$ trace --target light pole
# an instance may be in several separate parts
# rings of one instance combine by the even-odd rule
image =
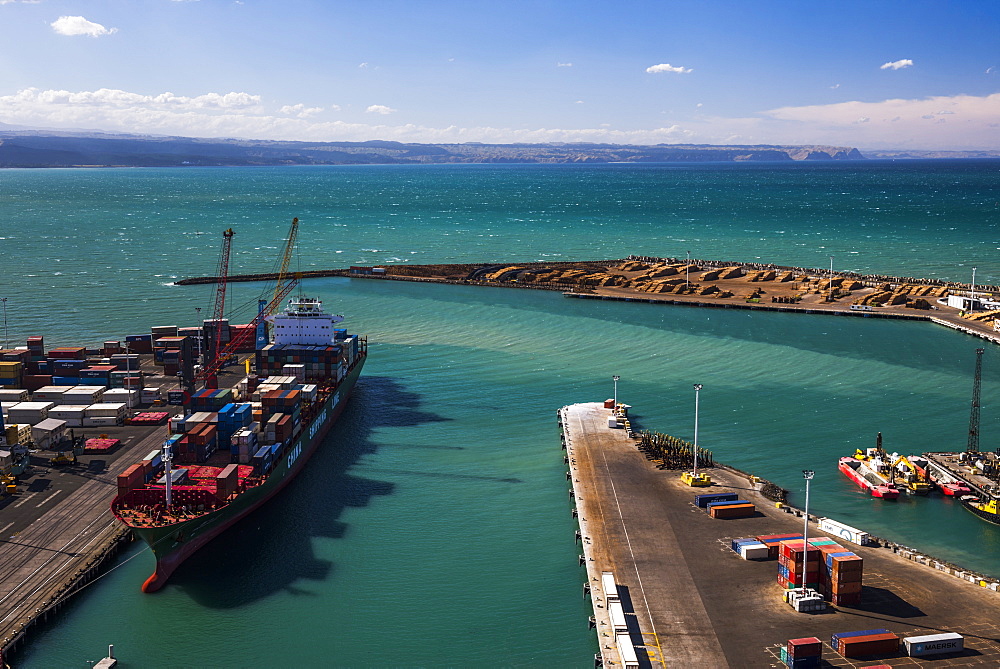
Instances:
[[[693,468],[692,472],[693,480],[697,481],[698,477],[697,471],[698,457],[698,427],[699,405],[699,399],[700,391],[704,386],[701,384],[694,384],[693,388],[694,388],[696,394],[695,411],[694,433],[693,456]]]
[[[830,265],[829,286],[829,301],[833,302],[833,267],[834,255],[829,256],[830,261]]]
[[[3,348],[7,350],[8,344],[8,337],[7,320],[6,303],[8,299],[7,297],[2,297],[0,300],[3,306],[4,332],[4,344]]]
[[[617,375],[613,375],[614,389],[614,407],[617,408],[617,383],[621,377]]]
[[[814,470],[803,470],[803,474],[805,481],[805,502],[804,521],[803,544],[803,560],[801,589],[803,594],[805,594],[806,584],[806,575],[808,563],[809,548],[808,539],[808,527],[809,515],[808,511],[809,505],[809,492],[810,482],[814,476]]]
[[[972,272],[971,295],[970,295],[972,302],[970,302],[970,311],[975,309],[975,283],[976,267],[972,267]]]
[[[685,286],[685,291],[689,290],[689,282],[690,260],[690,253],[689,249],[686,253],[687,257],[687,261],[685,271],[686,269]]]

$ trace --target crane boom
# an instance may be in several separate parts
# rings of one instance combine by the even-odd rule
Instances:
[[[282,258],[274,293],[275,299],[281,291],[282,292],[286,282],[293,279],[289,279],[288,270],[291,258],[294,252],[299,220],[296,216],[291,222]],[[280,305],[280,300],[276,303],[272,300],[275,309],[279,303]],[[267,311],[268,315],[274,312]]]
[[[970,416],[968,441],[966,452],[971,453],[979,453],[980,402],[981,379],[983,348],[976,349],[977,356],[976,363],[973,387],[973,395]]]
[[[230,253],[234,231],[230,228],[223,232],[223,242],[217,270],[217,287],[213,311],[213,325],[215,329],[212,350],[212,359],[218,359],[222,332],[221,322],[224,317]]]
[[[274,311],[284,298],[298,283],[298,279],[293,279],[284,285],[280,293],[275,296],[265,309],[260,311],[247,327],[241,329],[226,346],[195,378],[204,380],[206,388],[217,388],[217,374],[229,357],[234,353],[250,338],[255,334],[256,326],[269,314]]]

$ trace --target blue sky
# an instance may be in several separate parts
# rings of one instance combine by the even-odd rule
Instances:
[[[537,142],[829,144],[867,148],[1000,149],[1000,3],[994,0],[825,2],[744,0],[576,2],[564,0],[509,1],[261,0],[0,0],[0,122],[16,126],[193,136],[334,141],[380,139],[419,142]]]

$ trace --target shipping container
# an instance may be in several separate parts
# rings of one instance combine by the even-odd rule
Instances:
[[[757,513],[754,504],[747,503],[743,504],[716,507],[709,510],[710,516],[715,519],[736,519],[752,517]]]
[[[843,656],[849,658],[856,658],[877,655],[895,654],[899,652],[899,639],[895,634],[889,632],[877,634],[845,637],[838,638],[837,651]]]
[[[964,650],[964,638],[961,634],[950,632],[952,633],[944,633],[907,637],[903,639],[903,645],[908,655],[912,657],[918,657],[941,654],[959,652]]]
[[[638,669],[639,665],[636,652],[629,635],[627,634],[615,634],[616,646],[622,666],[626,669]]]
[[[758,542],[751,544],[745,544],[740,547],[739,555],[745,560],[765,560],[769,558],[769,550],[767,546]]]
[[[622,603],[619,601],[608,601],[607,608],[614,632],[628,632],[628,626]]]
[[[619,601],[619,594],[613,573],[606,571],[602,573],[601,579],[603,592],[607,601]]]

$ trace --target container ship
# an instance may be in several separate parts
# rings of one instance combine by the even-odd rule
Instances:
[[[866,454],[859,451],[852,457],[841,457],[838,465],[841,472],[861,488],[869,492],[874,497],[886,499],[897,499],[901,493],[890,480],[879,471],[880,467],[887,465],[877,453],[877,449],[867,449]]]
[[[207,388],[190,393],[187,416],[171,420],[171,434],[162,449],[126,469],[118,478],[118,493],[111,504],[112,513],[148,544],[156,558],[155,572],[141,585],[144,593],[161,589],[175,569],[196,551],[268,500],[300,473],[343,410],[367,357],[367,339],[335,327],[343,318],[325,312],[318,299],[299,297],[290,299],[285,310],[267,318],[271,325],[271,341],[255,352],[256,370],[229,388]]]

